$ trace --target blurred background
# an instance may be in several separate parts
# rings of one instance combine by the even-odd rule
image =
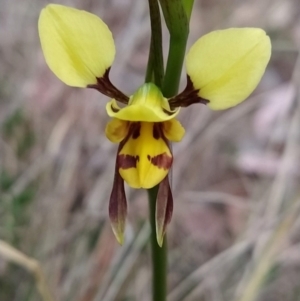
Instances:
[[[300,6],[298,0],[196,0],[191,22],[189,46],[208,31],[232,27],[261,27],[271,36],[273,47],[272,58],[260,85],[248,99],[237,107],[221,112],[213,112],[203,105],[197,105],[182,110],[179,118],[187,131],[182,142],[173,145],[174,161],[172,176],[174,199],[174,215],[168,230],[169,258],[168,301],[200,301],[259,300],[263,301],[300,300],[300,220],[298,216],[300,203],[300,93],[300,65],[298,59],[300,43]],[[41,265],[50,291],[55,301],[108,301],[151,300],[151,278],[147,197],[146,192],[126,188],[129,210],[125,245],[120,247],[113,236],[108,219],[108,201],[111,191],[117,146],[109,142],[104,135],[104,128],[109,119],[105,111],[106,97],[93,90],[71,88],[59,81],[46,66],[40,47],[37,29],[37,22],[40,11],[49,2],[42,0],[0,0],[0,235],[0,239],[38,261]],[[116,42],[117,54],[111,73],[112,82],[129,96],[143,83],[147,63],[150,32],[147,0],[68,0],[55,2],[87,10],[101,17],[112,30]],[[12,254],[0,248],[0,301],[33,301],[42,300],[37,289],[34,275],[22,260],[17,265],[11,262]],[[164,27],[165,55],[168,48],[168,33]],[[181,89],[185,86],[185,75],[183,71]]]

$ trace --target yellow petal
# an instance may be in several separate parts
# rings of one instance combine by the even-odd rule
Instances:
[[[127,136],[129,127],[129,122],[121,120],[115,118],[113,119],[107,123],[105,131],[106,136],[111,142],[116,143],[120,142]]]
[[[270,39],[263,30],[256,28],[233,28],[225,30],[214,31],[200,38],[191,48],[186,57],[186,70],[192,81],[195,88],[200,89],[199,96],[210,101],[207,106],[214,110],[225,109],[234,106],[244,100],[255,88],[263,75],[271,54],[271,46]]]
[[[185,130],[179,121],[175,119],[170,120],[165,122],[163,122],[163,132],[165,137],[169,140],[175,142],[180,142],[183,137],[185,133]]]
[[[159,122],[169,120],[175,117],[179,113],[179,109],[171,110],[167,99],[163,97],[161,91],[154,84],[150,83],[146,83],[138,89],[134,95],[130,97],[129,103],[127,107],[121,108],[117,105],[117,102],[113,99],[106,105],[106,109],[109,116],[117,118],[122,120],[133,121],[155,122]]]
[[[143,188],[148,189],[153,187],[162,181],[167,175],[172,163],[172,155],[166,141],[163,136],[162,131],[162,123],[135,122],[131,124],[131,135],[119,152],[117,163],[121,177],[126,181],[128,185],[134,188]]]
[[[107,69],[111,66],[115,55],[115,46],[111,32],[103,21],[95,15],[84,11],[60,5],[50,4],[43,9],[40,15],[38,26],[40,39],[42,48],[47,64],[56,76],[61,80],[68,85],[78,87],[85,87],[90,84],[94,84],[97,82],[96,77],[102,77]]]

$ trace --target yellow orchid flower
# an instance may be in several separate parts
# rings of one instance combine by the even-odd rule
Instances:
[[[145,83],[130,97],[118,90],[110,81],[109,74],[115,55],[115,47],[112,35],[105,23],[98,17],[85,11],[50,3],[41,12],[38,25],[42,49],[48,66],[58,78],[68,85],[76,87],[94,88],[112,99],[106,106],[107,113],[112,119],[108,122],[105,132],[110,142],[119,143],[114,182],[109,205],[109,210],[113,231],[118,241],[122,244],[127,208],[124,186],[124,180],[130,187],[149,189],[160,183],[157,200],[157,235],[160,245],[172,214],[173,202],[168,177],[168,172],[172,165],[173,157],[168,141],[178,142],[183,138],[185,131],[181,124],[175,119],[181,108],[197,103],[207,104],[213,110],[227,109],[241,102],[252,93],[263,75],[271,54],[270,40],[263,30],[256,28],[233,28],[211,32],[200,38],[191,48],[186,57],[187,85],[183,92],[169,99],[165,98],[158,87],[151,83]],[[118,102],[127,105],[120,108]]]

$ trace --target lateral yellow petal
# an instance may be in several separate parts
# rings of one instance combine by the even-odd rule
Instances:
[[[114,118],[107,123],[105,131],[106,136],[111,142],[116,143],[120,142],[127,136],[129,127],[129,122],[122,120],[121,120]]]
[[[161,92],[158,87],[151,83],[146,83],[137,90],[136,93],[131,96],[128,104],[126,107],[122,108],[118,106],[117,102],[113,99],[106,105],[107,114],[111,117],[114,117],[123,120],[132,121],[155,122],[159,122],[169,120],[175,117],[179,112],[179,108],[171,110],[167,99],[163,97]]]
[[[167,175],[172,163],[172,155],[166,141],[163,137],[161,126],[161,123],[136,122],[131,124],[131,135],[119,152],[117,163],[121,177],[126,181],[128,185],[134,188],[143,188],[148,189],[153,187],[162,181]]]
[[[229,108],[243,101],[256,87],[264,73],[266,67],[271,55],[271,46],[270,39],[262,29],[254,28],[232,28],[229,29],[212,32],[200,38],[191,48],[186,57],[186,70],[195,88],[200,89],[199,96],[210,101],[208,105],[211,109],[218,110]]]
[[[174,119],[167,121],[163,122],[163,132],[165,137],[169,140],[174,142],[178,142],[181,141],[185,133],[185,130],[179,121],[175,119]]]
[[[49,67],[59,79],[68,85],[78,87],[85,87],[90,84],[96,84],[96,77],[102,77],[107,69],[111,66],[115,55],[115,47],[112,34],[105,23],[95,15],[82,10],[78,10],[73,8],[55,4],[50,4],[43,9],[40,15],[38,25],[40,40],[45,59]]]

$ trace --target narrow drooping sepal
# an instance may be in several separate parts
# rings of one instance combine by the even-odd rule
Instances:
[[[270,39],[262,29],[256,28],[230,28],[230,29],[214,31],[203,36],[191,47],[186,57],[186,67],[187,73],[193,85],[194,90],[198,91],[197,95],[201,99],[210,101],[207,104],[211,109],[218,110],[226,109],[234,106],[241,102],[249,96],[257,86],[265,71],[271,55],[271,46]]]
[[[107,69],[111,66],[115,56],[115,46],[111,31],[103,21],[95,15],[87,12],[70,7],[54,4],[50,4],[43,9],[40,15],[38,25],[40,39],[42,48],[47,64],[56,76],[62,81],[68,85],[78,87],[84,87],[97,83],[97,78],[101,78]]]
[[[112,228],[114,234],[118,242],[122,245],[124,241],[124,234],[126,221],[127,211],[127,204],[125,192],[124,187],[124,181],[121,177],[118,170],[117,164],[116,163],[115,173],[112,192],[111,193],[109,204],[109,215]]]
[[[159,186],[156,203],[156,233],[158,245],[161,247],[163,243],[163,239],[166,231],[167,226],[170,222],[172,217],[173,209],[173,199],[168,176],[166,176]]]

